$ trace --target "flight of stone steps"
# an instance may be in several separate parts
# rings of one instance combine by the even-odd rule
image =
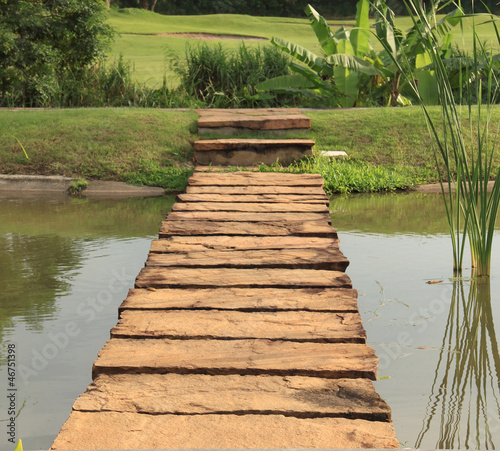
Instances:
[[[271,139],[239,138],[234,137],[225,139],[204,139],[196,141],[194,145],[195,159],[199,165],[230,166],[251,166],[261,164],[272,165],[278,161],[280,164],[287,165],[305,156],[312,155],[312,150],[315,143],[310,139]],[[278,134],[307,131],[311,125],[311,118],[301,113],[299,109],[236,109],[234,110],[196,110],[200,116],[198,120],[198,130],[200,134],[213,133],[219,135],[232,135],[238,133],[254,133],[260,136],[271,133]]]

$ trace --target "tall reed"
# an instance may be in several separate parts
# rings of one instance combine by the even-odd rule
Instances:
[[[474,43],[472,68],[466,64],[460,74],[467,81],[474,81],[474,93],[469,82],[463,97],[467,106],[462,107],[456,102],[446,66],[442,57],[442,42],[449,37],[450,26],[444,21],[438,22],[434,16],[428,15],[420,2],[415,0],[404,0],[413,21],[416,37],[420,42],[423,55],[431,62],[429,66],[435,78],[441,110],[441,121],[433,120],[419,92],[417,78],[409,61],[393,59],[410,86],[423,110],[434,145],[434,153],[447,215],[453,250],[453,268],[456,273],[461,273],[468,238],[470,244],[471,260],[475,276],[489,276],[492,244],[494,233],[495,222],[500,204],[500,178],[496,177],[492,192],[488,194],[488,182],[495,177],[493,166],[498,130],[491,132],[491,107],[500,87],[493,67],[497,59],[480,39],[475,14],[466,16],[457,4],[457,20],[470,20]],[[497,18],[491,14],[491,23],[495,28],[499,44],[500,38],[496,23]],[[487,99],[482,97],[483,83],[487,84]],[[463,116],[468,117],[468,125],[463,124]],[[447,6],[454,3],[448,1],[441,6]],[[487,74],[486,79],[481,79],[481,74]],[[477,105],[472,104],[477,98]]]

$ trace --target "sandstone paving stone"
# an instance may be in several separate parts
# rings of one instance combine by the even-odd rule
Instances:
[[[93,379],[101,374],[133,373],[155,373],[200,374],[223,375],[231,374],[252,375],[289,375],[322,377],[335,379],[344,378],[359,378],[376,379],[378,360],[373,349],[364,344],[324,343],[269,340],[262,339],[242,340],[214,340],[192,339],[188,340],[170,339],[126,339],[112,338],[105,344],[93,366]]]
[[[286,194],[293,195],[304,195],[323,196],[326,194],[321,186],[293,186],[267,185],[254,186],[256,185],[238,186],[210,185],[202,185],[196,186],[188,185],[186,188],[186,194],[209,194],[213,193],[229,195],[282,195]]]
[[[76,401],[73,406],[74,411],[102,411],[131,412],[155,414],[261,414],[274,415],[279,414],[301,418],[312,417],[337,417],[375,421],[390,421],[392,412],[389,407],[376,392],[372,382],[367,379],[330,379],[294,376],[249,376],[232,375],[212,376],[208,375],[150,374],[121,374],[111,375],[101,374]]]
[[[129,449],[178,449],[182,448],[225,449],[239,448],[256,449],[298,448],[345,449],[362,448],[377,449],[399,448],[392,423],[338,418],[322,418],[306,419],[273,415],[149,415],[134,413],[100,412],[85,412],[73,411],[50,449],[57,450]]]
[[[231,268],[180,268],[170,267],[167,272],[164,268],[146,267],[140,271],[135,283],[135,288],[142,288],[197,287],[201,288],[220,287],[251,288],[270,288],[274,287],[289,288],[352,288],[351,279],[343,272],[326,270],[274,268],[249,269]]]
[[[212,109],[194,109],[200,117],[211,116],[215,114],[225,114],[237,116],[254,116],[256,117],[264,115],[270,115],[274,114],[279,115],[293,115],[300,114],[301,110],[297,108],[249,108],[219,109],[216,108]]]
[[[297,203],[320,204],[327,205],[329,201],[326,194],[322,195],[280,194],[226,194],[205,193],[201,194],[181,194],[177,196],[177,202],[204,202],[249,203],[265,203],[269,202],[274,203]]]
[[[233,150],[252,149],[260,149],[265,150],[286,147],[284,148],[299,147],[310,149],[316,144],[313,140],[309,139],[249,139],[234,138],[230,139],[212,139],[198,140],[194,142],[194,151],[196,152]]]
[[[273,222],[282,222],[286,223],[300,221],[323,221],[330,225],[330,214],[327,212],[245,212],[219,211],[172,211],[167,216],[167,221],[203,221],[226,222],[260,222],[264,223]]]
[[[151,291],[146,289],[131,289],[120,307],[119,311],[130,310],[153,310],[186,309],[201,310],[205,309],[253,311],[291,311],[295,310],[327,312],[358,312],[356,290],[343,288],[337,289],[301,289],[257,288],[253,289],[243,288],[222,288],[208,289],[168,288]]]
[[[337,238],[337,233],[328,223],[323,220],[309,221],[279,222],[281,221],[269,222],[230,222],[200,221],[193,220],[191,221],[163,221],[158,235],[162,238],[174,235],[234,235],[267,236],[308,236]]]
[[[213,202],[178,202],[172,208],[172,212],[183,211],[202,211],[225,212],[257,212],[261,213],[268,212],[285,212],[289,213],[298,212],[321,213],[329,214],[329,210],[327,206],[323,204],[291,203],[252,203],[241,202],[235,203]]]
[[[292,312],[263,312],[211,311],[162,310],[132,311],[126,311],[121,312],[121,319],[111,331],[111,338],[140,338],[205,339],[264,339],[317,342],[326,343],[366,343],[366,334],[359,313]]]
[[[340,271],[345,271],[349,262],[336,246],[324,249],[317,248],[307,249],[250,250],[216,250],[194,251],[183,253],[174,252],[156,253],[151,253],[146,262],[146,266],[178,267],[194,267],[257,268],[263,267],[274,268],[299,268],[326,269]]]
[[[205,128],[214,129],[225,127],[229,127],[237,129],[264,130],[281,130],[304,129],[309,129],[311,125],[311,118],[303,114],[270,114],[257,116],[255,115],[239,115],[224,113],[216,113],[209,116],[203,116],[198,119],[198,128],[201,129]]]
[[[317,187],[323,187],[324,181],[321,175],[317,174],[300,174],[278,173],[246,172],[234,172],[230,173],[195,173],[188,179],[188,183],[193,186],[213,185],[228,186],[243,186],[247,187],[252,185],[257,186],[272,186],[279,185],[283,186],[302,187],[310,186]]]
[[[262,236],[238,236],[218,235],[212,236],[202,235],[200,236],[171,236],[153,240],[151,244],[150,252],[154,253],[171,252],[176,252],[183,253],[195,251],[212,250],[263,250],[286,249],[314,249],[319,248],[324,249],[337,248],[339,244],[338,238],[313,237],[299,236],[274,236],[270,237]]]

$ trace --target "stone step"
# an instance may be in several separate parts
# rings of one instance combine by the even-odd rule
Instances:
[[[247,132],[255,131],[260,133],[264,132],[281,133],[292,131],[297,132],[305,132],[309,130],[311,126],[311,118],[301,113],[288,114],[278,113],[248,114],[236,114],[228,111],[202,116],[198,119],[198,134],[215,133],[225,135],[230,135],[236,132]]]
[[[329,213],[329,208],[324,204],[290,203],[250,203],[240,202],[236,203],[216,202],[182,202],[174,204],[172,208],[171,212],[176,212],[181,211],[186,212],[191,211],[206,212],[210,211],[217,212],[256,212],[261,213],[269,212],[279,213],[277,212],[298,213],[302,212],[317,213]]]
[[[139,413],[159,415],[169,414],[186,415],[226,414],[283,415],[302,418],[329,417],[386,421],[391,420],[391,412],[388,406],[375,391],[372,381],[365,379],[330,379],[294,376],[251,376],[229,375],[215,376],[194,374],[190,375],[168,374],[123,374],[109,375],[103,374],[98,377],[76,401],[72,408],[77,411],[106,411]]]
[[[147,289],[131,289],[119,309],[120,314],[126,310],[169,310],[173,309],[184,310],[215,310],[264,311],[311,311],[339,313],[358,313],[357,298],[357,290],[346,288],[333,289],[329,288],[301,288],[293,290],[274,288],[223,288],[201,289],[179,288],[165,288],[152,291]]]
[[[352,288],[351,280],[344,272],[328,270],[296,269],[280,268],[276,269],[268,268],[247,269],[235,268],[169,268],[167,272],[164,268],[152,267],[143,267],[136,279],[135,288],[192,288],[196,287],[201,288],[228,287],[237,288]]]
[[[398,449],[399,445],[392,423],[338,418],[297,418],[280,415],[148,415],[132,412],[87,412],[73,411],[52,446],[52,450],[129,449],[307,449],[311,448],[330,449],[350,449],[357,448],[380,449]]]
[[[225,222],[262,222],[266,223],[273,222],[280,222],[285,223],[301,221],[323,221],[330,224],[330,214],[327,212],[319,213],[321,212],[245,212],[223,211],[172,211],[167,216],[167,221],[202,221]]]
[[[213,185],[208,185],[191,186],[187,186],[186,191],[187,194],[207,194],[242,195],[304,195],[322,197],[326,196],[322,186],[296,186],[266,185],[259,186],[251,185],[235,186]]]
[[[199,140],[194,143],[194,153],[197,164],[231,165],[235,166],[242,165],[264,164],[271,165],[278,161],[283,164],[289,164],[294,161],[313,154],[312,149],[315,144],[313,140],[307,139],[283,139],[279,140],[273,139],[215,139],[211,140]]]
[[[126,310],[121,313],[121,318],[117,325],[111,329],[111,338],[132,338],[143,339],[147,338],[192,339],[213,339],[222,340],[263,339],[305,342],[334,343],[366,343],[366,334],[359,313],[291,312],[256,312],[187,310],[152,310],[142,311]]]
[[[177,196],[177,202],[220,202],[229,203],[299,203],[318,204],[329,205],[329,199],[325,194],[321,196],[315,195],[280,194],[208,194],[205,193],[201,194],[181,194]]]
[[[345,271],[349,262],[338,248],[332,247],[325,249],[316,248],[312,249],[244,250],[216,250],[194,251],[182,253],[151,253],[146,262],[146,266],[208,268],[222,267],[231,268],[297,268],[324,269],[340,271]]]
[[[150,252],[154,253],[171,252],[178,252],[182,253],[195,251],[212,250],[262,250],[285,249],[305,249],[338,247],[338,239],[332,238],[326,238],[295,236],[272,236],[274,237],[238,236],[221,235],[219,236],[174,236],[153,240],[151,246]]]
[[[279,173],[251,172],[239,171],[241,172],[215,173],[207,173],[199,172],[193,174],[188,180],[189,185],[194,186],[242,186],[246,188],[252,186],[312,187],[323,187],[324,181],[321,175],[317,174],[301,174]]]
[[[250,222],[198,221],[194,220],[192,221],[164,221],[161,226],[159,234],[160,238],[176,235],[180,236],[193,235],[225,235],[248,236],[302,236],[325,237],[337,238],[336,231],[324,220],[311,221],[279,222],[270,222],[266,223]]]
[[[111,338],[99,352],[98,357],[93,366],[93,379],[102,374],[135,373],[146,373],[163,374],[167,373],[225,375],[233,374],[248,375],[260,375],[264,374],[286,376],[290,375],[323,377],[332,379],[347,378],[365,378],[376,381],[378,359],[373,349],[365,344],[351,344],[258,340],[204,340],[134,339]]]

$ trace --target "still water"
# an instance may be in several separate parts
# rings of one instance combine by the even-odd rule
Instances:
[[[440,196],[427,194],[334,197],[331,202],[332,222],[339,232],[342,250],[352,263],[347,271],[359,293],[359,305],[370,344],[381,359],[376,389],[391,407],[398,437],[403,447],[491,449],[500,446],[500,360],[495,331],[500,322],[500,236],[497,240],[492,263],[493,273],[489,284],[478,284],[468,279],[451,282],[451,250]],[[18,437],[22,438],[25,449],[48,449],[71,410],[71,405],[91,381],[91,368],[98,351],[109,337],[109,330],[117,323],[117,309],[144,263],[152,240],[157,236],[160,223],[171,207],[174,198],[111,200],[70,199],[59,198],[0,199],[0,394],[6,394],[9,382],[6,365],[9,347],[14,345],[18,372],[16,376],[16,407],[21,410],[16,424]],[[13,450],[8,440],[7,409],[1,402],[0,450]],[[437,279],[443,283],[427,284]]]

